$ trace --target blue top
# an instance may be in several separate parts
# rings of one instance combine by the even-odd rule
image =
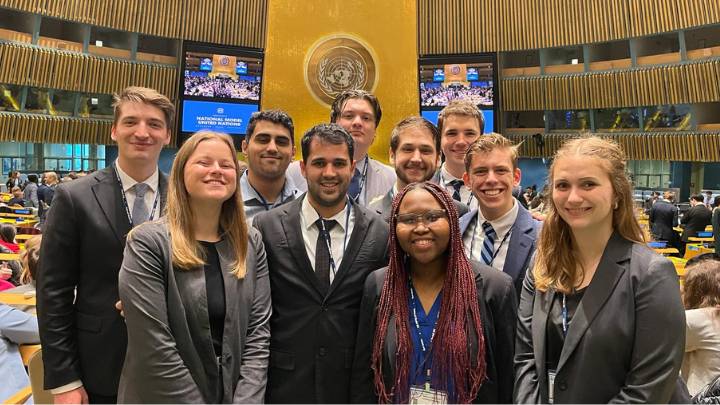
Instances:
[[[437,323],[442,300],[442,290],[437,296],[428,314],[426,314],[414,288],[411,284],[411,293],[409,296],[409,316],[410,332],[413,348],[409,378],[410,384],[419,387],[423,387],[427,379],[427,370],[432,368],[432,357],[431,352],[433,331]],[[415,319],[416,313],[419,329],[416,326]],[[426,349],[423,353],[423,343]],[[435,388],[432,383],[430,388]]]
[[[241,176],[239,181],[244,202],[245,215],[247,224],[251,226],[254,216],[261,212],[275,208],[293,200],[301,194],[293,182],[292,179],[286,176],[285,183],[281,192],[277,200],[273,203],[267,203],[263,197],[249,184],[248,179],[247,170]]]

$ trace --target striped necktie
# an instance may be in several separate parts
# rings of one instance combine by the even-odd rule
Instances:
[[[494,244],[496,235],[495,231],[490,223],[486,221],[482,225],[485,236],[483,243],[481,254],[484,261],[487,265],[491,265],[494,258]]]

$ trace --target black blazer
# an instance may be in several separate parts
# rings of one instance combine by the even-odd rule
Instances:
[[[328,293],[324,296],[307,256],[300,221],[303,196],[290,203],[256,216],[253,225],[260,231],[266,248],[271,287],[273,311],[271,318],[270,362],[265,400],[270,403],[349,403],[350,376],[357,330],[357,326],[363,283],[370,272],[387,264],[388,226],[378,215],[354,203],[354,226],[342,261]]]
[[[656,239],[672,242],[676,241],[679,237],[673,228],[678,225],[678,208],[670,202],[665,200],[657,200],[650,209],[649,214],[649,222],[651,226],[651,232]]]
[[[514,324],[517,317],[517,300],[511,276],[483,264],[472,262],[486,347],[487,377],[473,403],[511,403],[513,388],[513,365],[515,330]],[[373,380],[373,372],[370,368],[374,337],[377,324],[377,310],[387,268],[382,268],[368,276],[364,289],[353,368],[351,398],[352,403],[378,403]],[[395,380],[396,342],[395,322],[393,318],[388,326],[383,358],[383,377],[386,387],[391,388]],[[473,359],[477,351],[477,339],[474,330],[468,344]]]
[[[671,262],[643,245],[634,243],[614,234],[609,240],[595,274],[582,299],[570,324],[559,362],[555,382],[555,403],[667,403],[674,393],[685,348],[685,314],[680,297],[678,277]],[[531,266],[525,278],[519,308],[515,364],[515,385],[514,402],[519,403],[548,403],[548,395],[545,342],[547,321],[554,291],[542,292],[536,290]]]
[[[711,225],[712,212],[703,204],[699,204],[690,208],[683,216],[681,222],[684,226],[684,229],[681,238],[683,242],[688,242],[690,237],[696,237],[698,232],[701,232],[705,230],[706,226]]]
[[[116,396],[127,343],[126,325],[114,305],[118,298],[118,274],[122,261],[126,235],[131,228],[122,201],[121,187],[114,172],[114,167],[110,166],[93,174],[61,185],[56,188],[45,226],[41,249],[42,253],[37,281],[37,311],[42,345],[46,389],[56,388],[81,379],[86,390],[97,395]],[[162,171],[159,178],[160,206],[164,210],[167,180]]]

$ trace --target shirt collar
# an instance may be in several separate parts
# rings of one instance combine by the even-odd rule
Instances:
[[[513,207],[509,211],[499,218],[495,220],[489,221],[495,231],[496,235],[503,235],[507,233],[512,227],[516,220],[519,209],[519,204],[513,196]],[[478,226],[486,221],[482,214],[482,211],[478,207]]]
[[[127,192],[139,182],[134,179],[129,175],[123,171],[119,164],[118,159],[115,162],[115,167],[117,171],[119,177],[124,191]],[[149,186],[149,187],[153,192],[157,192],[159,177],[159,170],[156,166],[156,168],[152,175],[143,181],[142,182]]]
[[[312,206],[309,202],[306,194],[303,199],[301,211],[301,215],[305,221],[306,229],[308,230],[315,226],[315,223],[320,217],[316,210]],[[334,220],[338,223],[336,226],[340,228],[344,231],[346,231],[345,226],[346,225],[345,221],[346,211],[348,207],[346,201],[346,207],[342,210],[330,218],[324,218],[327,220]]]
[[[463,180],[457,178],[450,173],[449,172],[446,168],[446,163],[443,163],[441,167],[441,178],[444,184],[445,185],[449,185],[452,181],[457,180]]]
[[[241,192],[243,196],[243,201],[246,202],[254,199],[261,202],[263,200],[253,187],[250,185],[248,175],[248,169],[241,175],[240,182]],[[275,202],[277,204],[285,201],[290,196],[296,197],[299,191],[290,176],[285,176],[285,181],[279,200]]]

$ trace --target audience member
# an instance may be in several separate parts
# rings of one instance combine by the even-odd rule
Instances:
[[[390,167],[369,157],[368,151],[375,139],[377,130],[382,114],[380,103],[374,94],[361,90],[348,90],[338,95],[334,101],[331,110],[330,121],[343,127],[352,137],[354,141],[354,154],[352,158],[355,163],[355,167],[348,191],[348,195],[356,202],[365,207],[378,196],[384,196],[393,186],[396,180],[395,171]],[[305,192],[307,184],[303,178],[299,162],[293,162],[288,169],[288,177],[291,178],[300,191]]]
[[[469,147],[465,159],[465,167],[464,182],[472,191],[479,207],[460,217],[460,229],[469,259],[484,263],[511,276],[515,284],[516,292],[520,293],[525,272],[536,246],[536,240],[541,223],[533,219],[531,215],[517,200],[512,194],[513,188],[521,182],[521,173],[517,161],[517,147],[500,134],[491,133],[481,137]]]
[[[17,171],[10,171],[8,179],[6,183],[7,188],[9,191],[16,187],[22,188],[22,182],[20,178],[20,173]]]
[[[24,198],[27,207],[38,208],[39,204],[38,197],[38,178],[36,174],[28,174],[28,181],[24,188]]]
[[[38,323],[36,317],[5,304],[0,304],[0,373],[3,377],[3,381],[0,385],[0,398],[7,400],[14,394],[30,385],[30,383],[18,346],[22,344],[37,344],[40,340],[38,330]],[[25,402],[32,404],[32,400]]]
[[[263,403],[266,384],[270,336],[269,321],[271,311],[267,261],[262,240],[256,229],[249,230],[245,220],[241,194],[238,185],[239,173],[232,139],[227,135],[201,130],[189,138],[178,151],[169,177],[167,215],[160,220],[137,227],[129,234],[119,278],[119,291],[127,326],[128,346],[118,392],[118,403]]]
[[[714,201],[713,195],[712,191],[709,190],[705,192],[704,199],[703,203],[710,209],[712,209]]]
[[[244,203],[246,221],[250,224],[257,213],[272,209],[295,199],[299,193],[292,179],[286,176],[286,171],[295,154],[293,121],[288,114],[280,110],[267,110],[251,114],[247,129],[247,133],[242,143],[242,149],[247,159],[249,169],[240,176],[240,185]]]
[[[12,193],[12,198],[8,201],[7,205],[10,206],[18,206],[25,207],[26,203],[26,201],[24,198],[24,194],[22,190],[19,186],[14,186],[11,191]]]
[[[714,247],[716,249],[716,253],[720,254],[720,196],[715,196],[712,212],[711,223],[713,229]]]
[[[388,225],[379,216],[346,196],[354,170],[353,137],[338,124],[322,124],[309,129],[302,138],[302,173],[306,179],[308,192],[298,199],[268,212],[262,212],[255,217],[254,224],[260,231],[267,251],[272,297],[270,360],[266,401],[272,403],[349,403],[352,359],[357,334],[358,316],[364,281],[370,272],[387,264]]]
[[[643,242],[642,232],[634,214],[631,183],[626,174],[626,157],[618,144],[595,137],[568,140],[556,154],[549,172],[551,196],[548,200],[550,208],[538,239],[537,255],[525,278],[520,302],[515,361],[515,403],[668,403],[677,387],[684,346],[684,316],[677,275],[671,262],[648,248]]]
[[[679,234],[673,228],[678,226],[678,209],[673,202],[675,193],[666,191],[663,197],[659,197],[652,205],[649,211],[649,223],[652,235],[655,240],[667,241],[669,245],[680,249],[679,240]]]
[[[390,265],[368,276],[364,289],[352,377],[352,403],[434,403],[433,399],[443,403],[511,403],[513,387],[513,362],[517,301],[511,277],[485,265],[468,261],[461,240],[455,202],[442,186],[426,182],[413,183],[401,190],[394,200],[390,216]]]
[[[686,382],[690,394],[694,395],[720,375],[720,261],[716,255],[707,253],[703,259],[687,264],[683,293],[683,300],[686,311],[686,336],[685,353],[681,373]],[[692,259],[701,259],[698,257]]]
[[[414,116],[403,119],[396,125],[391,134],[389,155],[391,162],[395,168],[397,180],[391,189],[383,196],[376,197],[370,204],[369,208],[376,211],[387,220],[391,210],[393,197],[408,184],[415,182],[421,182],[433,179],[440,161],[440,135],[438,129],[429,121],[421,117]],[[468,210],[467,206],[457,200],[456,207],[459,215],[464,215]]]
[[[104,169],[60,186],[55,191],[51,209],[47,217],[41,249],[43,253],[37,280],[37,302],[43,350],[45,388],[52,391],[57,403],[114,403],[127,344],[127,335],[124,321],[114,307],[118,297],[117,281],[127,234],[134,225],[159,218],[165,206],[166,177],[157,169],[160,150],[170,142],[175,109],[174,104],[155,90],[130,86],[114,97],[114,117],[111,136],[118,146],[118,159]]]
[[[698,232],[701,232],[705,230],[706,226],[711,225],[712,213],[703,203],[703,196],[698,194],[690,197],[690,202],[691,208],[685,212],[680,221],[683,231],[681,237],[682,242],[681,247],[681,255],[684,254],[686,244],[688,243],[690,237],[697,237]]]

